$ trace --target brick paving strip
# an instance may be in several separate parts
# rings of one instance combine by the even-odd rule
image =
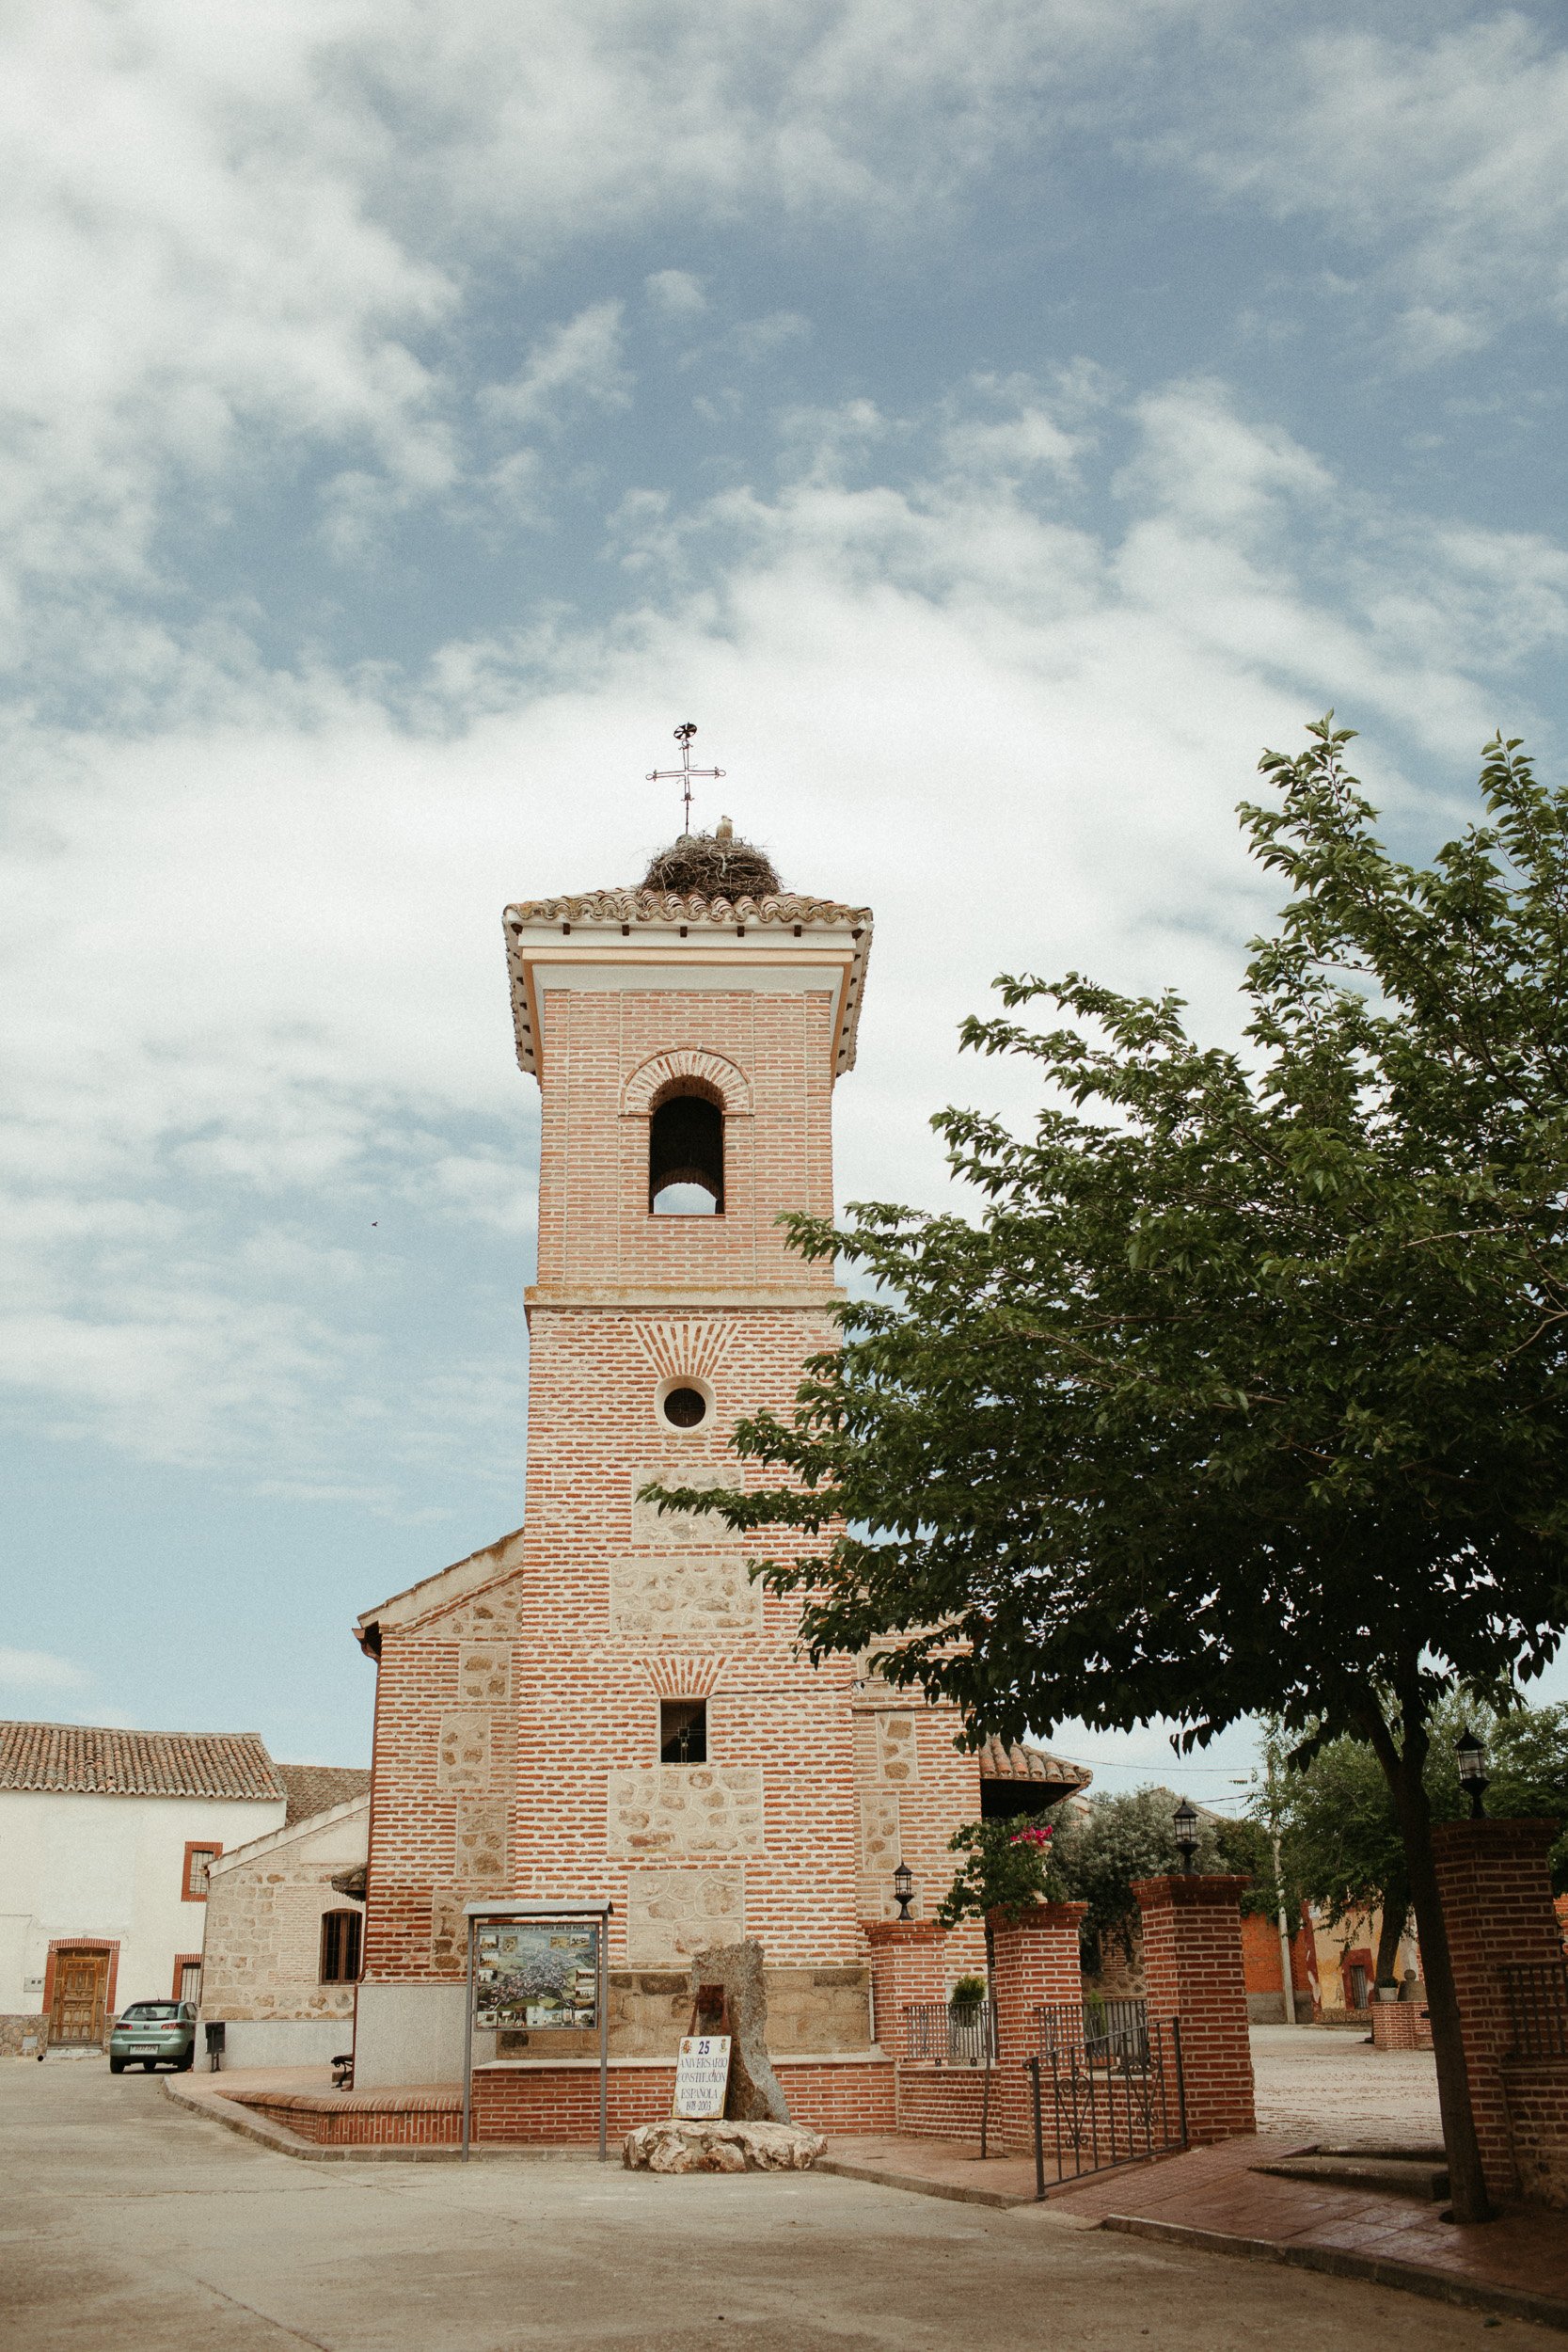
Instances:
[[[1549,2211],[1513,2212],[1488,2225],[1464,2228],[1440,2221],[1438,2207],[1393,2195],[1261,2174],[1251,2168],[1302,2151],[1300,2138],[1245,2137],[1051,2188],[1045,2205],[1036,2205],[1033,2160],[1007,2156],[981,2163],[961,2143],[884,2138],[832,2138],[821,2169],[930,2195],[1020,2209],[1057,2225],[1106,2231],[1368,2281],[1487,2312],[1525,2317],[1568,2331],[1568,2228],[1563,2216]]]

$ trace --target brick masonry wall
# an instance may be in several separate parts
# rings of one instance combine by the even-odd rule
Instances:
[[[1185,1875],[1134,1882],[1132,1889],[1142,1915],[1146,1995],[1150,2022],[1180,2020],[1189,2141],[1197,2146],[1255,2131],[1257,2125],[1238,1897],[1248,1883],[1243,1877]]]
[[[896,2130],[903,2135],[957,2141],[979,2150],[984,2076],[980,2068],[902,2063],[898,2066]],[[1000,2151],[1010,2146],[998,2128],[996,2100],[998,2074],[993,2069],[991,2090],[991,2125],[988,2133],[988,2145]]]
[[[1559,1825],[1544,1820],[1480,1820],[1439,1823],[1433,1830],[1440,1898],[1448,1929],[1470,2094],[1488,2192],[1504,2202],[1523,2194],[1536,2199],[1551,2174],[1519,2165],[1510,2103],[1519,2100],[1523,2133],[1532,2152],[1552,2143],[1549,2109],[1563,2098],[1563,2077],[1555,2059],[1507,2065],[1513,2034],[1500,1970],[1504,1964],[1549,1963],[1560,1960],[1561,1947],[1546,1861]],[[1541,2070],[1539,2093],[1531,2087],[1537,2067]]]
[[[992,2110],[999,2145],[1032,2145],[1032,2089],[1024,2064],[1041,2047],[1041,2009],[1065,2012],[1069,2031],[1077,2032],[1082,2011],[1083,1989],[1080,1956],[1080,1929],[1088,1906],[1081,1902],[1053,1902],[1037,1906],[1014,1923],[993,1914],[994,1973],[991,1986],[997,2012],[998,2062],[992,2084]]]
[[[377,1716],[366,1977],[391,1984],[459,1979],[464,1963],[463,1903],[480,1898],[610,1898],[610,1963],[618,1969],[678,1967],[706,1944],[754,1934],[772,1963],[824,1971],[865,1963],[863,1922],[891,1909],[891,1869],[907,1860],[927,1916],[951,1880],[951,1830],[980,1814],[977,1761],[954,1751],[955,1716],[889,1692],[847,1658],[814,1668],[795,1652],[800,1603],[766,1595],[745,1573],[749,1544],[698,1515],[660,1515],[635,1496],[650,1478],[709,1486],[737,1475],[725,1435],[741,1413],[790,1410],[806,1356],[832,1344],[832,1267],[805,1265],[785,1248],[776,1219],[787,1208],[832,1209],[832,999],[827,993],[697,989],[545,989],[539,1281],[531,1300],[526,1519],[485,1590],[446,1599],[436,1579],[426,1613],[383,1627]],[[640,1073],[663,1056],[726,1093],[726,1204],[721,1217],[651,1217],[647,1203],[648,1112]],[[661,1768],[657,1743],[661,1697],[705,1698],[709,1751],[705,1767]],[[696,1430],[672,1429],[659,1413],[659,1393],[676,1379],[704,1388],[712,1409]],[[979,1939],[967,1934],[948,1958],[973,1967]],[[820,2048],[806,2015],[790,2028]]]
[[[1402,2049],[1429,2048],[1433,2046],[1432,2027],[1425,2002],[1385,2002],[1379,2001],[1372,2004],[1370,2014],[1373,2044],[1380,2049]]]
[[[499,2064],[476,2070],[474,2080],[474,2131],[476,2141],[535,2145],[585,2145],[597,2140],[598,2078],[596,2067],[510,2067]],[[892,2132],[896,2126],[895,2069],[889,2060],[869,2058],[834,2064],[774,2060],[793,2122],[838,2135]],[[640,2123],[668,2118],[673,2106],[674,2067],[610,2068],[608,2082],[609,2134],[614,2141]]]
[[[360,2094],[341,2098],[261,2090],[220,2094],[274,2121],[298,2136],[318,2145],[456,2146],[461,2140],[461,2096],[444,2090],[430,2094],[404,2093],[376,2098]]]
[[[933,1921],[869,1922],[864,1931],[871,1958],[875,2024],[878,2044],[892,2057],[904,2058],[909,2046],[907,2010],[911,2005],[945,2001],[945,1937]]]
[[[1568,2212],[1568,2058],[1504,2061],[1502,2071],[1504,2098],[1509,2116],[1519,2192],[1526,2202]]]

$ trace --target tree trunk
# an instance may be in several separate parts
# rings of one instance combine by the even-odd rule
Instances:
[[[1422,1774],[1429,1743],[1420,1721],[1418,1699],[1402,1703],[1404,1738],[1402,1751],[1381,1712],[1362,1720],[1387,1781],[1402,1833],[1422,1959],[1454,2222],[1479,2222],[1492,2218],[1475,2127],[1447,1928],[1440,1899],[1431,1834],[1433,1818]]]
[[[1399,1894],[1386,1888],[1383,1907],[1374,1975],[1377,1985],[1397,1981],[1395,1974],[1399,1947],[1403,1937],[1409,1912],[1408,1899],[1402,1890]]]

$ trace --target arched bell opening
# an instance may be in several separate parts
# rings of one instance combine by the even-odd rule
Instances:
[[[706,1091],[700,1091],[688,1080],[657,1103],[651,1115],[649,1129],[649,1210],[653,1215],[721,1215],[724,1207],[724,1117],[721,1105]]]

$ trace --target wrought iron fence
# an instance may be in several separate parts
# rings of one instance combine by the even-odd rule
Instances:
[[[1046,2196],[1049,2177],[1061,2181],[1185,2148],[1187,2136],[1180,2021],[1156,2021],[1092,2035],[1072,2031],[1073,2009],[1039,2011],[1041,2048],[1025,2061],[1031,2083],[1037,2198]]]
[[[1512,2032],[1512,2055],[1518,2057],[1568,2057],[1568,1958],[1553,1962],[1505,1965],[1500,1969]]]
[[[932,2002],[906,2004],[903,2010],[906,2056],[911,2060],[974,2067],[985,2066],[989,2055],[993,2061],[996,2055],[995,2007],[990,2003],[954,2004]]]
[[[1141,2059],[1147,2053],[1147,2003],[1135,1998],[1114,2000],[1089,1994],[1083,2002],[1079,2027],[1086,2049],[1098,2049],[1101,2055],[1127,2056]],[[1075,2012],[1069,2010],[1043,2010],[1036,2013],[1040,2027],[1039,2047],[1045,2053],[1047,2022],[1062,2017],[1071,2026]]]

